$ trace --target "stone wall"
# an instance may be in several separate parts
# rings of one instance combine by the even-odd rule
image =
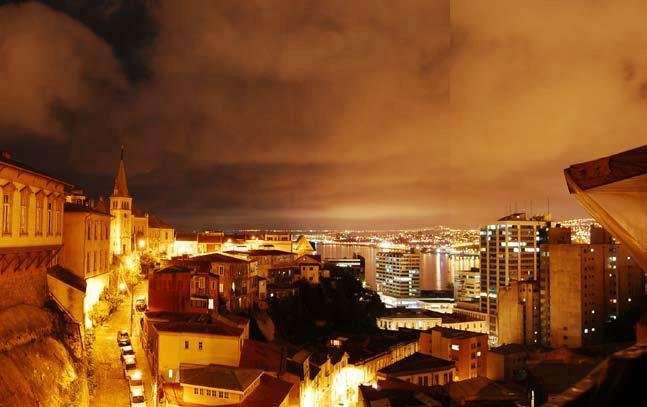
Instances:
[[[23,304],[41,306],[45,303],[47,296],[46,271],[46,266],[39,267],[31,266],[28,270],[21,269],[17,271],[11,267],[0,274],[0,310],[16,305]]]

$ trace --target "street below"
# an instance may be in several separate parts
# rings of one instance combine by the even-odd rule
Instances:
[[[124,300],[105,324],[95,329],[95,341],[93,346],[92,357],[94,362],[95,380],[95,387],[94,396],[91,401],[91,406],[130,406],[128,382],[124,376],[123,367],[120,358],[120,350],[117,344],[117,332],[122,329],[130,331],[130,323],[131,295],[126,293]],[[150,369],[139,339],[141,332],[140,320],[144,314],[133,309],[133,316],[131,342],[136,355],[137,366],[142,372],[147,406],[153,406],[154,397]],[[134,288],[134,300],[141,296],[147,298],[148,280],[144,280]]]

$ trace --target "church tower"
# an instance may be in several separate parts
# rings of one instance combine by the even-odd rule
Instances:
[[[125,167],[124,162],[124,149],[122,145],[121,153],[121,157],[117,174],[115,180],[113,192],[109,199],[110,203],[110,212],[113,217],[111,221],[111,250],[114,255],[127,255],[131,253],[132,249],[132,233],[133,229],[132,206],[132,198],[128,191]]]

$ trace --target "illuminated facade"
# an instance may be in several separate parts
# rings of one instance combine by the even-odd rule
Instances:
[[[116,255],[129,255],[133,250],[132,243],[133,233],[132,198],[128,191],[126,175],[122,149],[121,158],[115,180],[113,192],[109,199],[110,213],[112,215],[111,230],[111,235],[110,233],[112,253]]]
[[[109,209],[112,216],[111,229],[111,253],[117,256],[128,255],[134,252],[142,253],[147,252],[153,255],[166,258],[171,256],[175,250],[175,232],[173,228],[156,216],[146,213],[135,204],[128,190],[126,173],[122,148],[121,157],[112,193],[109,199]]]
[[[424,354],[428,354],[438,358],[455,361],[454,381],[464,380],[474,378],[478,376],[486,376],[487,372],[488,340],[487,334],[440,327],[435,327],[420,334],[420,352]]]
[[[65,203],[64,222],[65,232],[63,236],[63,247],[61,259],[61,264],[75,275],[85,280],[86,286],[84,298],[84,323],[86,328],[90,328],[92,324],[88,316],[89,312],[98,300],[103,290],[110,286],[111,280],[110,232],[111,218],[110,214],[88,206]]]
[[[420,252],[383,251],[377,252],[376,267],[377,292],[386,296],[398,298],[414,297],[415,298],[420,296],[420,278],[421,256]]]
[[[515,213],[500,219],[495,223],[481,228],[480,235],[480,312],[486,315],[491,343],[496,344],[502,343],[515,335],[507,331],[516,331],[520,329],[516,324],[516,320],[511,324],[506,324],[510,319],[505,320],[499,319],[499,314],[502,309],[497,298],[501,289],[510,287],[520,281],[538,281],[540,254],[540,244],[546,242],[548,230],[551,224],[547,217],[538,217],[527,219],[525,213]],[[536,317],[526,323],[531,326],[536,318],[538,327],[539,310],[537,308]],[[517,303],[518,306],[525,307],[524,303]],[[529,338],[530,343],[536,338]]]
[[[58,264],[58,254],[62,247],[63,231],[64,189],[70,185],[36,170],[13,159],[10,153],[3,151],[0,155],[0,277],[0,310],[18,304],[42,306],[47,298],[47,284],[46,271],[48,267]]]

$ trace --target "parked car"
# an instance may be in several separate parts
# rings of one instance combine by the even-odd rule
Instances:
[[[120,356],[123,363],[127,358],[131,357],[134,358],[135,354],[134,350],[133,350],[132,346],[128,345],[129,346],[122,346],[120,347],[121,351],[121,356]]]
[[[142,312],[146,311],[147,307],[146,300],[144,297],[140,297],[136,299],[135,305],[135,309],[140,312]]]
[[[130,406],[133,407],[146,407],[146,403],[145,398],[143,394],[139,395],[135,395],[131,394],[130,399]]]
[[[139,371],[132,374],[130,379],[129,381],[129,385],[130,393],[133,395],[143,395],[144,393],[144,386],[143,381],[141,377],[141,371]]]
[[[135,376],[142,373],[137,369],[137,366],[134,360],[133,361],[127,360],[125,364],[124,365],[124,377],[129,380],[134,376]]]
[[[127,331],[125,330],[119,330],[117,334],[117,342],[120,347],[127,346],[131,346],[131,343],[129,335]]]

